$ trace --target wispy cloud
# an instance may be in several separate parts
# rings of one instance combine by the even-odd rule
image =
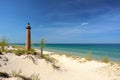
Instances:
[[[81,23],[81,27],[82,26],[88,25],[88,22],[85,22]]]

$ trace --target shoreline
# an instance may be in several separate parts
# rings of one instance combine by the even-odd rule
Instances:
[[[87,53],[83,55],[85,56],[75,55],[75,54],[71,52],[72,53],[67,52],[69,53],[65,52],[59,51],[61,52],[54,51],[44,50],[45,52],[50,53],[61,55],[66,55],[67,57],[80,58],[86,58],[87,54]],[[114,63],[120,64],[120,61],[113,60],[109,60],[109,56],[108,58],[109,62]],[[92,60],[98,61],[101,62],[101,60],[104,56],[102,58],[98,59],[92,57]],[[20,48],[26,48],[24,46],[20,45],[12,45],[17,47]],[[37,48],[33,47],[33,49],[40,51],[39,48]],[[90,55],[92,56],[92,54]]]
[[[47,51],[47,53],[51,53],[57,55],[61,55],[59,56],[65,55],[66,57],[70,57],[75,59],[82,58],[87,58],[87,55],[86,57],[84,56],[76,55],[67,53],[57,52],[53,52],[55,51],[51,52],[53,51],[44,50],[45,54]],[[115,61],[109,60],[109,58],[108,56],[109,63],[115,63],[120,64],[120,61]],[[99,59],[92,58],[92,60],[96,61],[101,62],[101,59],[97,60]],[[39,49],[34,48],[35,50],[39,50],[40,51]],[[92,55],[91,54],[91,56],[92,56]]]
[[[90,54],[94,60],[98,60],[98,61],[105,57],[108,57],[109,61],[113,62],[117,62],[120,63],[120,62],[119,58],[118,58],[107,56],[111,54],[107,54],[101,55],[102,54],[98,55],[96,54],[91,50],[87,50],[84,52],[83,53],[79,52],[74,52],[61,50],[53,49],[45,48],[44,50],[51,52],[58,53],[61,55],[62,54],[73,56],[76,56],[85,57],[89,55],[89,51],[90,53]],[[31,46],[35,49],[40,49],[34,45],[35,46]],[[18,45],[21,46],[23,45]],[[109,53],[108,51],[107,53]],[[37,43],[37,45],[38,45],[38,44]],[[62,44],[61,43],[61,45],[62,45]],[[102,44],[101,43],[101,45],[102,45]],[[104,52],[104,51],[103,50],[103,52]],[[113,51],[113,53],[114,53],[114,52]],[[98,54],[99,54],[99,53],[98,52]],[[118,54],[118,56],[119,56],[119,55]]]
[[[63,52],[62,54],[62,51],[60,52],[55,51],[54,53],[54,51],[44,50],[44,52],[56,54],[61,55],[66,55],[64,56],[75,58],[73,59],[80,58],[86,58],[86,54],[87,55],[86,53],[84,56],[77,55],[71,54],[73,53],[69,53],[65,52],[67,53]],[[109,63],[115,63],[120,64],[120,61],[113,60],[109,60],[109,58],[108,56]],[[20,48],[25,48],[25,46],[19,45],[14,45],[16,44],[12,45],[13,46]],[[92,61],[93,60],[96,61],[101,62],[102,57],[101,59],[97,59],[92,57]],[[40,51],[39,48],[37,48],[33,47],[33,49]],[[92,56],[92,54],[90,55]],[[104,57],[104,56],[103,55],[103,57]]]

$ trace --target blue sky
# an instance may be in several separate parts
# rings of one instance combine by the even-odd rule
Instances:
[[[48,44],[49,43],[120,43],[120,0],[0,0],[0,39],[4,36],[8,38],[10,43],[24,43],[25,41],[25,26],[26,28],[28,22],[30,22],[32,28],[31,33],[32,31],[32,42],[37,43],[38,41],[39,43],[41,38],[45,38]]]

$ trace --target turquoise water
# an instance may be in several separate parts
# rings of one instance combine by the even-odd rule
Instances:
[[[104,57],[104,56],[108,56],[109,60],[114,61],[120,62],[120,44],[46,44],[45,49],[45,50],[55,52],[61,53],[62,55],[62,53],[66,54],[70,54],[84,57],[86,56],[88,52],[91,52],[92,53],[92,57],[95,59],[99,59],[98,60]],[[39,48],[39,44],[36,44],[32,45],[32,47],[37,48]],[[22,44],[20,45],[25,45],[23,44]]]

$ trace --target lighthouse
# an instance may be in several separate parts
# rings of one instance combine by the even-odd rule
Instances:
[[[31,48],[31,29],[30,24],[29,22],[26,28],[26,49],[28,52]]]

